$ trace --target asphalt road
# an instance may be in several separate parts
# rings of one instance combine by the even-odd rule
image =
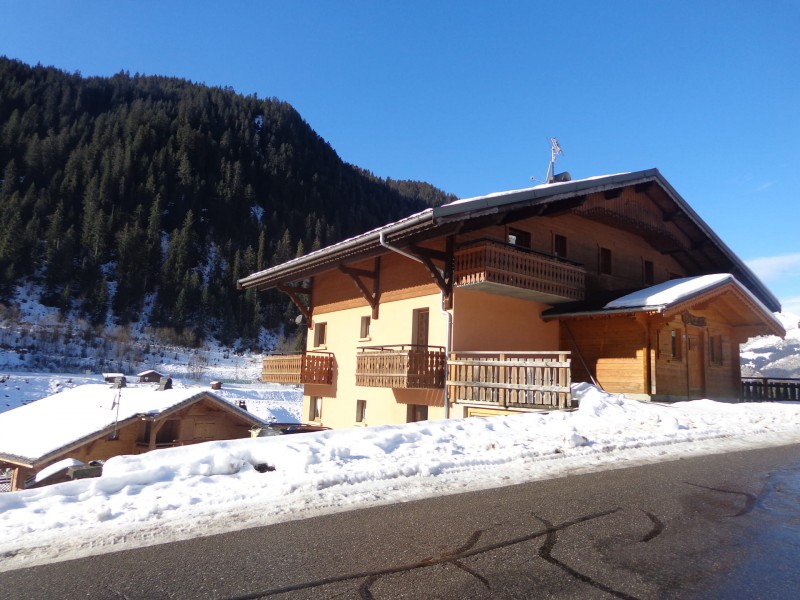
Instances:
[[[105,599],[295,598],[430,599],[539,598],[797,598],[800,570],[795,563],[800,543],[800,444],[760,450],[679,460],[659,464],[601,472],[356,511],[14,571],[0,573],[0,599],[100,598]]]

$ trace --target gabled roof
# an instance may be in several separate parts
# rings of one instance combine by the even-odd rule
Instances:
[[[141,377],[152,374],[163,376],[160,372],[159,372],[155,370],[151,369],[139,373],[135,376],[140,377]]]
[[[771,333],[782,337],[786,333],[781,322],[761,301],[729,273],[675,279],[623,295],[592,308],[591,301],[560,306],[547,311],[541,316],[545,319],[606,316],[642,312],[656,313],[670,317],[701,303],[725,294],[730,294],[738,306],[737,315],[728,314],[734,325],[766,328]]]
[[[250,425],[263,424],[260,419],[228,402],[207,390],[196,387],[165,390],[149,387],[131,387],[115,389],[103,384],[89,384],[66,390],[12,410],[0,413],[0,459],[19,464],[34,466],[98,438],[105,436],[128,423],[145,417],[162,418],[196,402],[209,401]]]
[[[544,215],[579,207],[590,194],[604,193],[612,194],[625,187],[633,187],[647,194],[660,208],[664,217],[691,241],[691,247],[674,249],[670,252],[675,259],[686,264],[690,272],[711,273],[730,272],[773,312],[781,310],[779,301],[744,263],[733,253],[666,180],[656,168],[642,171],[601,176],[572,181],[540,185],[526,189],[509,191],[460,200],[438,207],[428,209],[405,218],[238,280],[239,288],[269,289],[280,285],[304,280],[342,264],[373,257],[388,251],[381,244],[381,239],[394,246],[402,246],[456,233],[474,230],[491,224],[506,223],[531,216]]]

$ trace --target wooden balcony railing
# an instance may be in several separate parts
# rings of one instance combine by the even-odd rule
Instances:
[[[452,353],[448,363],[448,394],[451,402],[475,403],[503,407],[517,407],[568,408],[572,407],[570,364],[570,352],[522,352],[516,353],[458,352]]]
[[[290,355],[276,355],[264,357],[262,371],[262,381],[267,382],[293,384],[331,384],[333,379],[334,354],[328,352],[310,351],[302,354]]]
[[[446,355],[443,347],[437,347],[414,345],[391,345],[387,346],[378,346],[362,347],[357,355],[356,376],[356,385],[363,386],[409,389],[443,388],[444,382]]]
[[[481,240],[458,249],[455,254],[455,285],[460,286],[475,285],[485,283],[501,284],[535,292],[551,300],[583,300],[585,293],[585,269],[581,265],[552,256],[541,254],[514,246],[491,240]]]
[[[800,401],[800,379],[796,378],[742,378],[742,386],[741,399],[746,402],[769,401]]]

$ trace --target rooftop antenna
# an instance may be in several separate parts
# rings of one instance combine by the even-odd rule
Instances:
[[[554,182],[555,178],[554,168],[556,160],[559,155],[563,156],[563,152],[558,141],[554,136],[549,139],[551,147],[551,157],[547,172],[546,181],[549,184]]]
[[[118,438],[119,434],[117,429],[118,425],[119,410],[121,401],[122,388],[124,384],[121,377],[117,379],[111,389],[117,390],[112,405],[112,410],[116,408],[114,423],[114,429],[110,439],[114,440]]]

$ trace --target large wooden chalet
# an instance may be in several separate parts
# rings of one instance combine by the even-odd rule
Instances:
[[[239,280],[239,288],[278,289],[289,295],[309,324],[307,351],[299,355],[266,357],[263,369],[264,381],[304,384],[304,418],[333,428],[571,407],[570,382],[593,381],[604,389],[643,399],[670,400],[706,397],[735,400],[740,394],[739,343],[756,334],[785,334],[773,313],[781,310],[777,299],[695,212],[655,168],[651,170],[556,183],[458,201],[420,213]]]

